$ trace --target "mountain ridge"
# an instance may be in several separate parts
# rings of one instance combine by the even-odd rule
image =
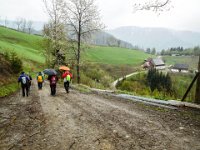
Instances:
[[[159,51],[163,49],[167,49],[173,47],[177,47],[182,46],[180,47],[188,48],[196,46],[200,44],[200,33],[198,32],[191,31],[177,30],[165,28],[147,27],[128,26],[124,26],[114,29],[105,31],[119,39],[130,43],[134,46],[136,46],[140,47],[144,49],[149,48],[155,48]]]

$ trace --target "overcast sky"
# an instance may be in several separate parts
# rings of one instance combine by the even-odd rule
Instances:
[[[200,10],[199,8],[200,4],[200,0],[171,0],[174,1],[170,4],[174,7],[169,11],[163,12],[159,15],[153,12],[145,11],[139,11],[134,14],[133,8],[133,4],[135,0],[96,0],[102,17],[102,20],[108,29],[116,28],[122,26],[131,26],[154,27],[165,27],[180,30],[187,30],[196,31],[200,32]],[[47,21],[48,17],[44,12],[44,6],[41,0],[0,0],[0,16],[2,21],[6,18],[10,20],[14,20],[18,17],[22,17],[30,20],[39,21]],[[142,0],[137,0],[140,1]]]

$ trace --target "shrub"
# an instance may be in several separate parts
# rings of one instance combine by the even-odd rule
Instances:
[[[21,70],[22,72],[22,62],[15,52],[11,52],[10,57],[11,67],[14,73],[16,73],[16,74],[20,72]]]
[[[120,87],[121,90],[129,91],[133,91],[133,89],[134,89],[132,85],[134,85],[132,83],[126,80],[123,82],[122,83]]]
[[[3,53],[4,57],[7,61],[10,61],[10,53],[6,51],[6,52]]]
[[[84,64],[86,65],[82,66],[81,77],[81,83],[87,85],[91,87],[99,88],[103,89],[104,88],[108,88],[110,87],[110,83],[114,82],[113,81],[112,77],[110,76],[109,75],[107,72],[102,69],[96,64]]]

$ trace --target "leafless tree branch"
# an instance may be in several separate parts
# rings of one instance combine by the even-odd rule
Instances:
[[[149,0],[147,1],[142,3],[140,2],[135,2],[134,5],[134,9],[135,11],[142,10],[149,10],[157,12],[165,10],[168,10],[172,7],[170,6],[171,0]]]

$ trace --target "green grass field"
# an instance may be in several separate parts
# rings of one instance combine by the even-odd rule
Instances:
[[[14,30],[2,27],[0,27],[0,52],[13,51],[15,52],[22,58],[34,61],[40,63],[44,63],[45,61],[44,57],[43,56],[43,51],[41,46],[41,42],[43,38],[39,36],[26,34],[26,33],[19,32]]]
[[[152,55],[147,54],[141,51],[127,49],[125,48],[111,47],[93,46],[92,47],[85,51],[84,54],[84,59],[85,59],[90,62],[93,62],[103,64],[120,65],[138,65],[143,63],[144,59],[147,59],[148,57],[152,57]]]
[[[166,64],[169,65],[173,65],[179,63],[183,64],[187,64],[189,65],[189,69],[197,69],[198,61],[198,56],[163,56],[163,60],[164,59]]]

